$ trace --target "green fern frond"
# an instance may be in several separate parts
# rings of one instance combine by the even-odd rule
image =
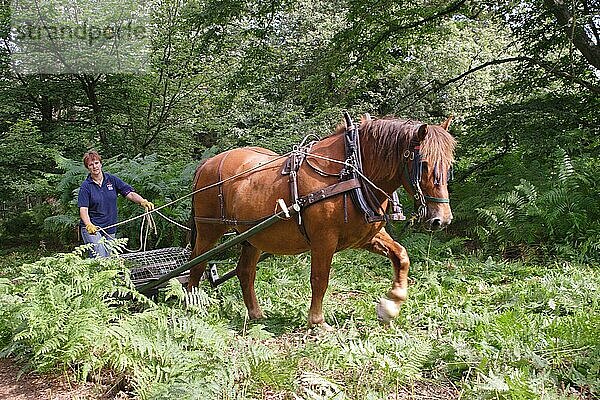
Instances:
[[[167,283],[166,288],[164,292],[164,297],[165,301],[173,298],[177,300],[181,303],[185,300],[187,294],[179,280],[175,278],[171,278]]]
[[[301,392],[309,399],[319,400],[322,399],[326,399],[339,400],[346,399],[344,392],[338,384],[316,373],[305,371],[300,376],[297,382]]]
[[[186,307],[193,307],[204,312],[207,310],[211,303],[210,297],[208,295],[203,289],[198,287],[194,287],[189,291],[185,293],[184,300]]]
[[[67,215],[57,215],[49,217],[44,220],[44,228],[51,232],[60,232],[67,228],[71,228],[77,225],[78,218],[71,214]]]
[[[573,178],[576,174],[575,169],[572,162],[570,157],[564,149],[559,148],[556,153],[561,160],[561,161],[558,165],[559,170],[558,175],[559,181],[563,184],[567,186],[571,186],[575,183]]]

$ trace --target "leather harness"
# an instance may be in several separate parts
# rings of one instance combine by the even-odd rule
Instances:
[[[344,116],[346,124],[345,143],[346,160],[344,169],[341,171],[340,178],[343,182],[345,180],[356,179],[360,181],[361,185],[349,191],[354,204],[360,209],[365,216],[365,218],[368,223],[384,221],[386,218],[385,212],[381,208],[377,199],[371,190],[369,185],[363,184],[361,150],[359,134],[359,126],[353,123],[348,113],[344,111]]]
[[[345,166],[339,174],[340,181],[304,196],[300,197],[298,190],[298,172],[315,141],[303,146],[297,146],[285,162],[280,173],[289,176],[289,185],[292,203],[296,203],[302,208],[298,215],[298,228],[309,245],[310,239],[302,222],[302,210],[306,207],[326,199],[342,194],[344,195],[344,207],[345,223],[347,219],[346,196],[349,193],[355,206],[360,209],[368,223],[392,220],[405,220],[396,192],[393,193],[392,209],[389,218],[381,207],[376,197],[370,188],[370,184],[366,183],[362,177],[362,165],[359,135],[359,126],[353,123],[348,113],[344,113],[346,125],[345,140]],[[255,225],[270,217],[269,216],[256,220],[240,220],[228,218],[225,213],[225,207],[223,193],[223,185],[219,184],[219,201],[221,218],[194,217],[195,221],[218,224],[233,225]],[[225,155],[219,164],[218,175],[219,182],[222,180],[221,170],[227,155]],[[323,173],[316,169],[317,173]]]

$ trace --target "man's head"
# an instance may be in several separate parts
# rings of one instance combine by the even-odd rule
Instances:
[[[98,152],[94,151],[95,150],[91,150],[87,152],[86,152],[83,157],[83,162],[85,167],[88,168],[91,163],[95,161],[101,162],[101,157]]]

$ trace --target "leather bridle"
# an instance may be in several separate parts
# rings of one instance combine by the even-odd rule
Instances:
[[[404,151],[404,157],[406,161],[404,164],[404,176],[409,186],[412,193],[408,193],[413,196],[415,204],[415,210],[408,221],[415,222],[420,222],[426,217],[427,211],[427,202],[436,203],[449,203],[449,198],[441,197],[435,197],[424,194],[421,187],[420,183],[422,176],[423,165],[424,161],[420,151],[420,143],[411,142],[410,150]],[[435,184],[439,185],[441,181],[436,171]],[[447,175],[449,178],[450,170]]]

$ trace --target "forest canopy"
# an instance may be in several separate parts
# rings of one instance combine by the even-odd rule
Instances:
[[[600,171],[600,12],[596,1],[565,2],[561,0],[503,1],[322,1],[156,0],[142,9],[135,4],[119,3],[117,14],[114,5],[81,0],[64,7],[50,0],[42,11],[5,3],[1,6],[0,87],[0,237],[4,246],[24,242],[73,240],[68,233],[77,216],[72,194],[85,172],[79,162],[84,151],[95,147],[108,161],[106,167],[140,184],[159,203],[189,191],[193,166],[204,156],[239,146],[257,145],[286,153],[307,134],[327,135],[340,120],[343,109],[357,118],[366,112],[374,116],[394,115],[438,124],[453,114],[456,121],[450,130],[458,140],[457,163],[451,187],[455,222],[447,233],[465,240],[478,250],[510,257],[559,255],[579,259],[597,258],[600,251],[600,208],[596,181]],[[120,58],[106,50],[118,40],[103,27],[116,27],[121,24]],[[188,216],[185,203],[171,212],[183,221]],[[35,54],[33,47],[44,47],[48,55]],[[180,240],[166,235],[161,244]]]

